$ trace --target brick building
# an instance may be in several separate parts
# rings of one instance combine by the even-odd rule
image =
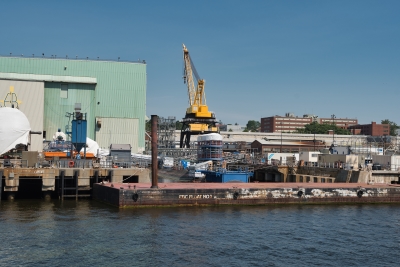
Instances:
[[[251,148],[257,153],[264,154],[273,152],[276,153],[280,152],[283,153],[298,153],[304,151],[318,151],[322,149],[327,147],[326,143],[321,140],[292,140],[288,139],[282,140],[262,140],[257,139],[251,143]]]
[[[390,135],[390,125],[388,124],[376,124],[376,122],[372,122],[371,124],[355,125],[349,126],[348,129],[355,135],[364,135],[377,136],[381,136]]]
[[[307,114],[302,117],[295,116],[291,113],[286,113],[285,116],[276,116],[261,118],[261,132],[294,132],[298,128],[304,128],[305,125],[311,123],[315,121],[321,124],[326,123],[331,123],[341,128],[346,129],[352,125],[358,125],[358,119],[336,118],[337,117],[331,118],[318,118],[318,116]]]

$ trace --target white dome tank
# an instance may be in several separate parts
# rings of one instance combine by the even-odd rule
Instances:
[[[27,145],[29,141],[29,134],[31,129],[29,121],[23,112],[17,109],[13,108],[5,107],[1,107],[0,110],[0,155],[3,154],[11,149],[15,148],[16,145],[21,144]]]

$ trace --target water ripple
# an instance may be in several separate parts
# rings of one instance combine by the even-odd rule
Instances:
[[[91,201],[66,201],[62,202],[22,201],[9,202],[5,201],[0,204],[0,223],[2,246],[0,253],[0,266],[106,266],[110,265],[163,266],[288,266],[296,265],[305,266],[397,266],[396,253],[400,246],[400,205],[314,205],[310,206],[196,207],[135,209],[121,210]]]

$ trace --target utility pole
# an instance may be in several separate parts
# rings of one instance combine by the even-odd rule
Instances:
[[[314,132],[313,130],[314,134],[314,141],[313,139],[314,145],[314,151],[316,151],[316,147],[315,149],[316,144],[314,143],[316,143],[315,134],[315,124],[314,126],[314,130],[313,128]]]
[[[151,115],[151,146],[152,152],[151,150],[152,160],[152,184],[151,188],[158,188],[158,158],[157,160],[158,152],[158,137],[157,133],[158,121],[158,116],[156,115]]]
[[[331,117],[333,121],[333,126],[335,126],[335,120],[336,116],[334,115],[335,114],[331,115]],[[333,146],[335,143],[335,139],[334,138],[335,132],[335,128],[333,128]]]
[[[280,149],[280,153],[282,153],[282,120],[280,123],[281,139],[281,144]]]
[[[384,135],[383,138],[383,155],[385,155],[386,140],[386,135]]]
[[[316,151],[316,140],[315,136],[316,132],[316,128],[317,120],[316,120],[318,116],[313,116],[312,120],[313,128],[314,140],[313,138],[314,147],[314,151]]]

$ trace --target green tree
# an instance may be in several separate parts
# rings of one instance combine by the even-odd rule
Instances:
[[[249,120],[247,124],[246,125],[246,129],[251,132],[257,132],[259,127],[260,127],[260,122],[253,120]]]
[[[149,121],[146,121],[145,126],[145,131],[150,132],[151,130],[151,120],[147,120]]]
[[[147,120],[149,121],[146,121],[145,125],[145,129],[147,132],[151,132],[151,120]],[[177,120],[175,126],[177,130],[181,130],[182,126],[182,123],[178,121]],[[169,126],[169,127],[173,127],[173,124]],[[161,125],[157,126],[160,127],[160,126]]]
[[[181,130],[182,128],[182,124],[183,126],[182,122],[178,121],[176,121],[176,128],[177,130]]]
[[[349,135],[350,133],[348,130],[340,128],[335,125],[331,123],[326,123],[320,124],[317,122],[313,122],[305,125],[304,128],[300,128],[296,129],[295,133],[301,133],[314,134],[312,133],[319,134],[327,134],[329,130],[333,130],[335,134],[342,135]]]
[[[396,123],[391,121],[387,119],[381,121],[381,124],[389,124],[390,126],[390,135],[392,136],[396,136],[397,134],[396,135],[396,130],[400,128],[399,127]]]

